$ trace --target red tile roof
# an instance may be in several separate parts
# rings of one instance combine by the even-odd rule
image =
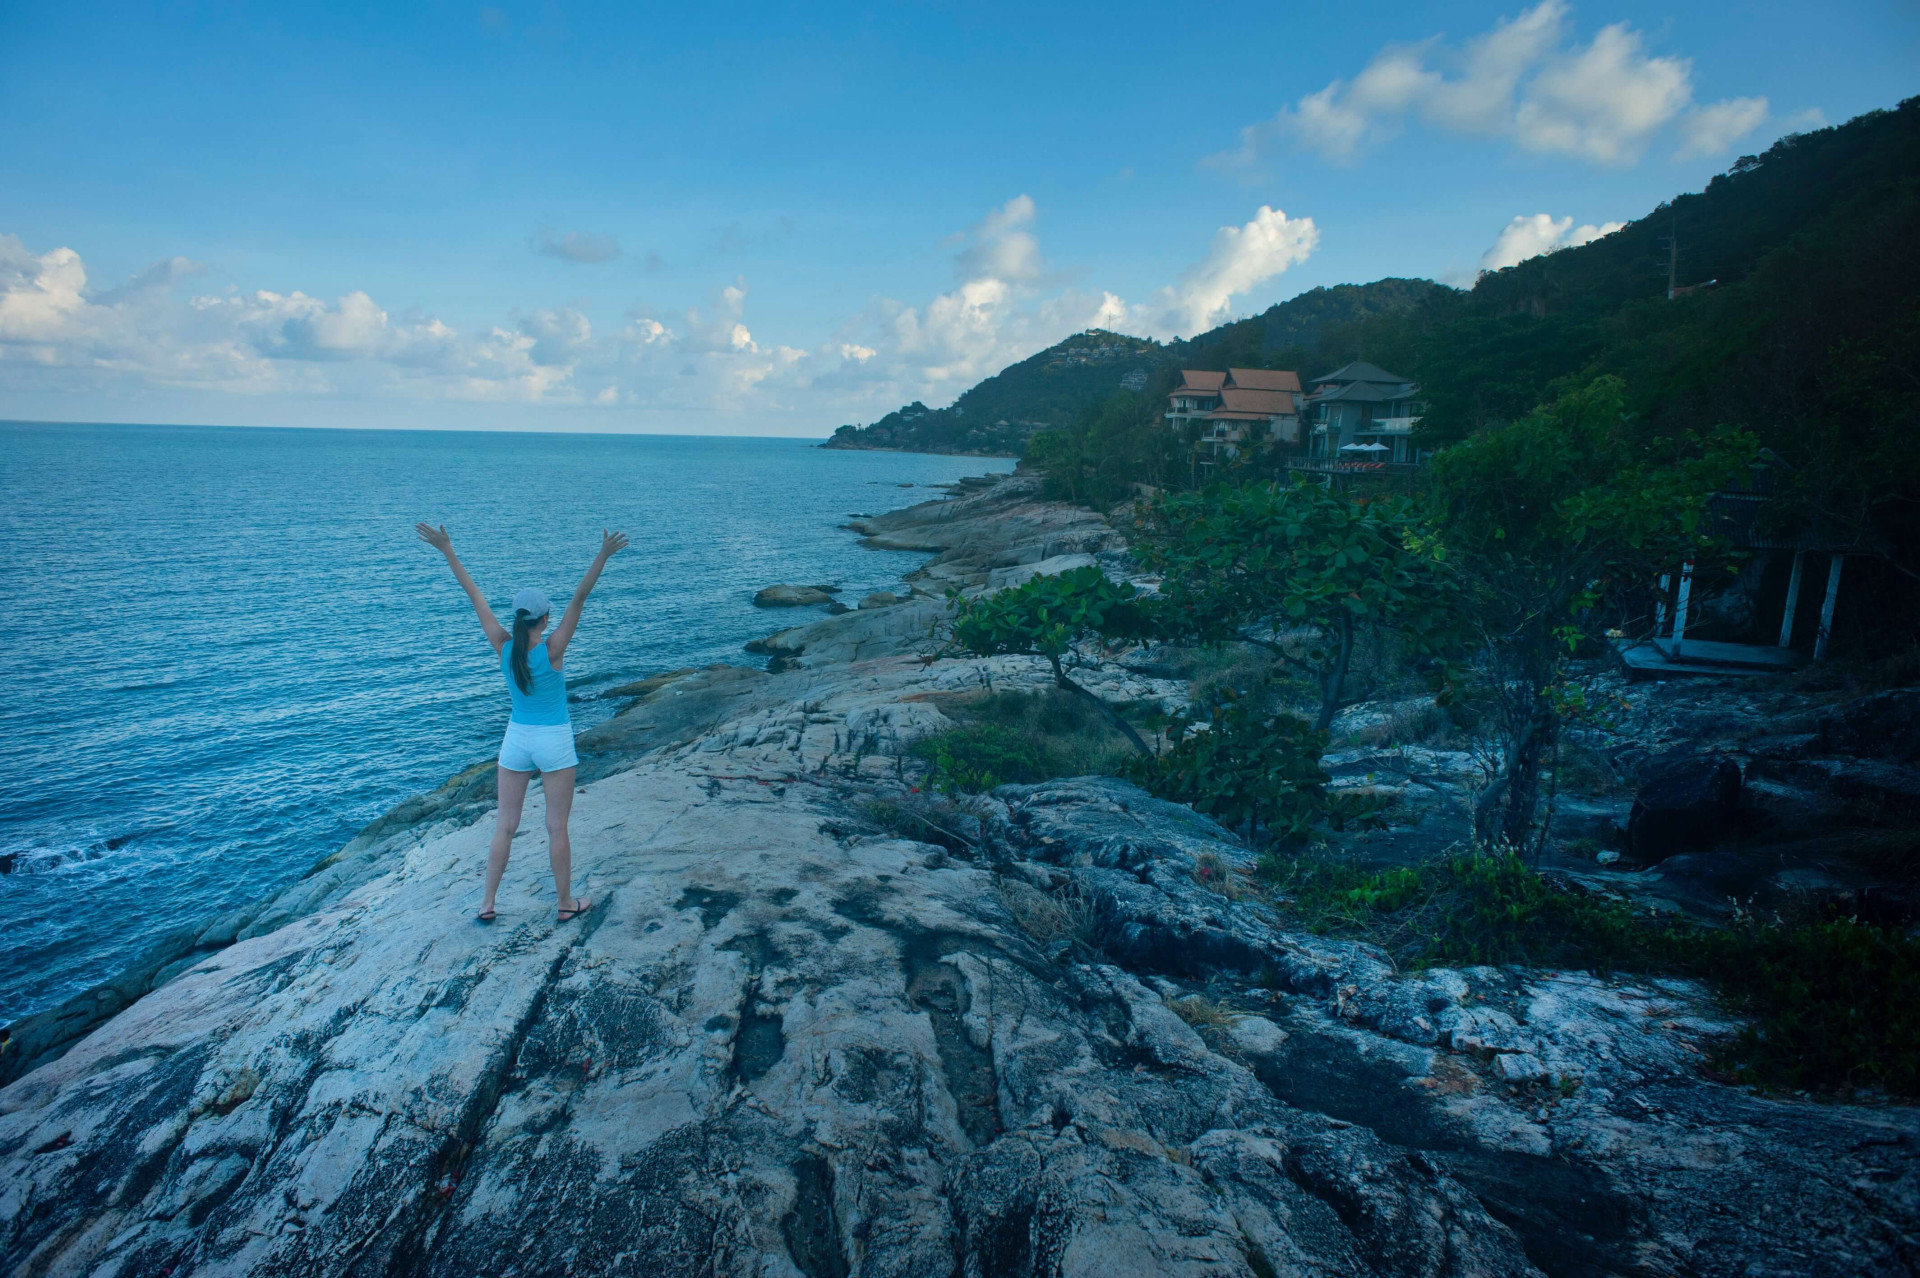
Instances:
[[[1202,370],[1182,370],[1182,384],[1176,392],[1217,392],[1224,386],[1228,374],[1222,372]]]
[[[1289,390],[1227,386],[1221,391],[1222,409],[1242,413],[1258,414],[1264,416],[1281,416],[1292,415],[1296,412],[1294,394]]]
[[[1297,372],[1289,370],[1275,370],[1230,368],[1226,375],[1233,386],[1255,390],[1278,391],[1300,391],[1302,386]]]

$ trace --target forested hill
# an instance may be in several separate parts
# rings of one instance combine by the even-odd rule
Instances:
[[[1324,337],[1378,316],[1411,313],[1437,292],[1452,292],[1425,280],[1386,279],[1370,284],[1316,288],[1248,319],[1226,325],[1186,341],[1165,344],[1100,330],[1079,333],[977,384],[946,409],[931,409],[916,401],[867,426],[842,426],[826,446],[841,448],[884,448],[944,453],[1018,454],[1034,430],[1065,425],[1087,406],[1123,389],[1151,395],[1165,392],[1179,367],[1266,366],[1275,356],[1318,345]]]
[[[1920,619],[1914,582],[1920,581],[1920,349],[1920,97],[1817,132],[1783,138],[1759,155],[1742,157],[1700,192],[1678,196],[1603,239],[1482,276],[1470,292],[1432,286],[1410,304],[1288,337],[1294,347],[1277,349],[1260,319],[1227,326],[1190,344],[1192,365],[1217,368],[1244,361],[1297,369],[1308,380],[1356,357],[1419,381],[1427,407],[1419,442],[1433,450],[1535,415],[1536,410],[1606,379],[1618,379],[1632,429],[1650,452],[1684,457],[1721,430],[1742,430],[1787,463],[1775,517],[1821,528],[1885,569],[1887,614]],[[1142,483],[1177,488],[1195,476],[1183,441],[1173,438],[1150,394],[1114,394],[1031,441],[1026,455],[1077,500],[1110,505]],[[1670,245],[1679,248],[1676,296],[1669,297]]]

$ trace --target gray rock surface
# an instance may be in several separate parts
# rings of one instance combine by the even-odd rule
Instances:
[[[1216,823],[1107,778],[1001,788],[933,843],[916,841],[908,744],[947,725],[940,699],[979,686],[1042,686],[1047,672],[1035,659],[922,660],[911,633],[863,628],[937,603],[861,611],[788,632],[791,669],[688,671],[636,691],[634,705],[581,739],[584,785],[574,802],[575,865],[599,903],[584,920],[556,924],[536,792],[490,928],[471,921],[488,834],[477,774],[367,839],[294,903],[210,929],[205,952],[62,1054],[0,1089],[0,1269],[22,1275],[594,1274],[699,1275],[1161,1275],[1902,1274],[1920,1264],[1920,1119],[1910,1110],[1765,1099],[1701,1076],[1703,1050],[1735,1028],[1692,984],[1517,970],[1398,972],[1372,948],[1294,933],[1253,898],[1227,899],[1194,877],[1201,858],[1248,870],[1252,855]],[[1111,694],[1178,699],[1179,685],[1114,666],[1084,674]],[[997,565],[982,533],[948,566],[970,586]],[[1085,521],[1035,512],[1025,531]]]

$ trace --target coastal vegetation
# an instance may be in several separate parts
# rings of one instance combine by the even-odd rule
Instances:
[[[1857,610],[1842,628],[1859,656],[1911,647],[1920,616],[1911,584],[1920,578],[1920,505],[1912,498],[1920,465],[1920,435],[1910,427],[1920,313],[1920,98],[1833,127],[1783,138],[1761,154],[1743,157],[1700,192],[1678,196],[1606,237],[1482,275],[1468,291],[1389,280],[1366,286],[1372,304],[1310,327],[1289,325],[1285,312],[1302,298],[1167,349],[1190,367],[1295,368],[1306,382],[1361,357],[1418,381],[1427,409],[1417,427],[1417,445],[1434,452],[1529,418],[1604,378],[1611,380],[1636,448],[1684,456],[1692,440],[1739,430],[1780,460],[1772,518],[1782,527],[1819,526],[1825,535],[1862,551],[1861,571],[1903,603]],[[1032,434],[1023,456],[1047,474],[1051,494],[1104,509],[1132,498],[1142,485],[1183,490],[1217,479],[1191,464],[1191,443],[1168,428],[1162,415],[1170,382],[1136,391],[1114,388],[1082,401],[1070,418]],[[1278,443],[1244,451],[1234,464],[1242,477],[1278,477],[1289,455]]]
[[[1036,692],[1008,690],[987,692],[942,703],[943,712],[959,724],[955,729],[919,739],[911,752],[929,765],[928,786],[946,794],[986,792],[1001,784],[1028,784],[1058,777],[1120,772],[1132,749],[1114,730],[1105,712],[1082,697],[1055,687]]]
[[[1842,656],[1910,683],[1920,617],[1920,509],[1912,500],[1920,450],[1908,421],[1920,327],[1920,99],[1811,135],[1791,137],[1613,235],[1485,276],[1468,292],[1389,281],[1391,298],[1342,321],[1290,327],[1280,309],[1164,350],[1192,366],[1291,367],[1313,374],[1361,356],[1408,371],[1430,402],[1418,437],[1430,460],[1408,484],[1333,488],[1287,476],[1288,447],[1270,440],[1207,473],[1161,416],[1167,382],[1108,390],[1030,436],[1023,455],[1053,497],[1130,519],[1135,560],[1159,585],[1147,596],[1091,567],[958,601],[954,633],[964,651],[1047,656],[1059,689],[1102,707],[1061,664],[1074,646],[1154,641],[1166,651],[1215,652],[1195,721],[1181,721],[1107,768],[1222,821],[1262,850],[1261,872],[1234,889],[1255,892],[1307,930],[1376,943],[1403,967],[1517,964],[1701,978],[1748,1026],[1713,1057],[1725,1077],[1777,1087],[1865,1088],[1920,1095],[1919,935],[1901,911],[1869,917],[1816,896],[1782,908],[1674,915],[1542,871],[1556,795],[1618,784],[1610,765],[1580,743],[1606,716],[1588,692],[1613,657],[1608,635],[1651,623],[1654,579],[1685,561],[1708,590],[1743,564],[1710,515],[1710,499],[1768,464],[1772,528],[1808,528],[1870,560]],[[1444,853],[1386,866],[1341,853],[1342,834],[1388,820],[1364,788],[1332,787],[1321,763],[1335,719],[1350,704],[1410,685],[1436,693],[1424,732],[1459,737],[1482,759],[1469,836]],[[958,790],[1055,771],[1023,732],[972,725],[932,751],[942,782]],[[1654,267],[1684,262],[1675,291]]]
[[[1046,658],[1057,688],[1078,697],[1095,708],[1142,756],[1153,752],[1120,712],[1072,678],[1065,663],[1074,657],[1076,645],[1091,639],[1121,640],[1145,637],[1151,624],[1150,614],[1137,590],[1129,583],[1112,581],[1099,568],[1091,565],[1061,573],[1033,577],[1023,585],[970,598],[954,592],[953,636],[960,650],[977,656],[1026,655]]]
[[[1236,640],[1256,645],[1313,683],[1319,694],[1313,728],[1325,734],[1338,711],[1352,703],[1347,685],[1358,646],[1396,641],[1404,658],[1424,658],[1444,646],[1455,588],[1444,545],[1429,533],[1413,503],[1393,496],[1358,503],[1321,485],[1253,482],[1237,486],[1218,484],[1197,492],[1164,495],[1144,506],[1136,554],[1144,567],[1160,576],[1161,636],[1179,643],[1209,643]]]
[[[1800,919],[1740,911],[1719,927],[1637,910],[1624,902],[1546,879],[1510,847],[1478,844],[1418,865],[1378,868],[1320,854],[1265,857],[1261,882],[1281,909],[1315,933],[1361,939],[1380,946],[1405,968],[1518,964],[1626,973],[1683,975],[1706,979],[1749,1023],[1737,1038],[1719,1047],[1714,1064],[1730,1078],[1775,1087],[1845,1087],[1920,1096],[1920,1014],[1910,994],[1920,976],[1920,939],[1899,929],[1820,912]]]

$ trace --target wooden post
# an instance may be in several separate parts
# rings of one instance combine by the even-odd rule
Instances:
[[[1667,593],[1670,588],[1671,574],[1662,574],[1659,579],[1659,591],[1656,602],[1656,615],[1654,632],[1656,636],[1665,630],[1667,622]]]
[[[1690,561],[1682,564],[1672,635],[1672,655],[1676,657],[1680,655],[1687,619],[1691,583],[1692,565]]]
[[[1838,552],[1832,556],[1826,593],[1822,608],[1819,626],[1816,637],[1814,656],[1816,660],[1823,658],[1830,635],[1844,556]]]
[[[1802,580],[1805,551],[1794,551],[1789,581],[1787,589],[1785,609],[1780,630],[1778,646],[1784,649],[1789,647]]]

